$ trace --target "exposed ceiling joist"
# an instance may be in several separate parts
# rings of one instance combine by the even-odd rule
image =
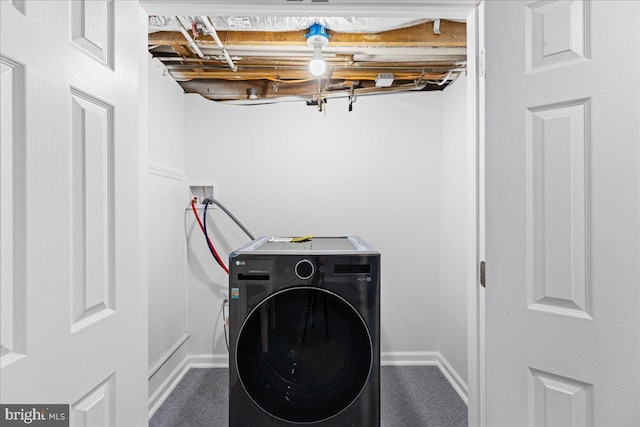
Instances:
[[[180,83],[186,92],[196,92],[208,99],[224,101],[249,101],[255,103],[263,99],[273,102],[278,99],[325,99],[338,96],[348,96],[409,90],[442,90],[466,68],[466,27],[464,23],[440,20],[434,33],[434,22],[424,22],[408,27],[375,33],[342,33],[330,30],[330,43],[321,49],[327,70],[319,77],[313,76],[308,67],[313,53],[306,40],[307,31],[216,31],[221,43],[217,43],[204,27],[194,22],[191,30],[196,44],[203,55],[199,57],[182,31],[160,31],[149,34],[149,44],[152,55],[163,62],[171,76]],[[222,44],[236,65],[232,70],[223,55]],[[178,18],[172,18],[167,22],[176,22]]]
[[[317,77],[310,76],[307,68],[274,70],[269,68],[258,68],[260,69],[243,70],[236,72],[227,69],[211,70],[169,70],[176,80],[202,79],[246,80],[265,79],[288,80],[317,80]],[[326,77],[335,80],[375,80],[379,73],[385,73],[385,69],[362,70],[356,69],[335,69],[327,71]],[[396,71],[393,73],[396,80],[415,80],[421,78],[431,80],[436,80],[444,78],[448,73],[424,73],[420,70],[414,71]]]
[[[188,45],[178,42],[173,42],[169,44],[173,49],[176,53],[178,55],[182,57],[190,57],[194,55],[195,53],[190,50],[187,46]]]
[[[362,62],[356,63],[346,60],[326,61],[329,69],[348,68],[352,68],[360,70],[381,70],[377,72],[415,71],[419,70],[430,73],[446,72],[451,71],[464,71],[464,64],[457,65],[451,62],[433,63],[425,61],[419,62],[400,62],[396,63],[384,62]],[[307,69],[308,63],[308,59],[293,60],[275,60],[271,59],[257,60],[249,60],[243,59],[238,61],[242,66],[244,70],[249,70],[261,68],[269,68],[276,72],[279,70],[294,69]],[[193,70],[196,66],[197,61],[182,61],[178,59],[163,57],[160,60],[164,62],[166,67],[169,71],[178,70]],[[201,65],[198,69],[204,71],[215,71],[226,68],[220,60],[203,60]]]
[[[411,27],[377,33],[355,34],[331,32],[330,46],[369,47],[466,47],[466,24],[449,21],[441,21],[440,28],[440,34],[435,34],[433,30],[433,21]],[[218,31],[218,35],[224,44],[229,49],[240,46],[306,46],[305,31],[270,32],[260,31]],[[189,44],[180,32],[161,31],[149,34],[149,45],[158,45]],[[203,47],[216,47],[216,43],[212,37],[202,33],[197,39],[197,43]]]

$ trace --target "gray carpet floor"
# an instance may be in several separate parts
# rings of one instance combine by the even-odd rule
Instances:
[[[436,366],[404,366],[402,367],[381,367],[381,414],[383,427],[456,427],[467,426],[467,407]],[[228,369],[191,369],[149,421],[149,427],[228,427]]]

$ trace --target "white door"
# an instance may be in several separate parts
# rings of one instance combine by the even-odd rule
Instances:
[[[640,426],[640,87],[640,1],[528,1],[486,2],[486,214],[486,368],[487,422],[488,426]]]
[[[59,1],[1,0],[0,5],[1,27],[0,46],[2,82],[0,186],[1,264],[0,404],[71,404],[71,426],[146,426],[146,297],[140,285],[138,213],[139,174],[138,63],[145,42],[140,33],[145,31],[137,1]]]

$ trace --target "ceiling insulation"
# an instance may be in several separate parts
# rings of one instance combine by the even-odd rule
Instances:
[[[457,78],[466,69],[466,23],[435,19],[369,18],[248,17],[233,17],[149,16],[149,49],[154,58],[162,62],[174,79],[189,93],[198,93],[207,99],[238,104],[268,103],[301,100],[320,108],[328,98],[357,96],[400,91],[441,90]],[[306,43],[307,30],[311,24],[319,24],[325,27],[330,38],[328,44],[322,48],[322,56],[327,65],[325,73],[318,77],[312,75],[308,67],[314,49]]]
[[[277,32],[306,30],[314,24],[319,24],[332,31],[347,33],[375,33],[408,27],[427,22],[433,21],[433,19],[387,18],[345,17],[272,17],[236,16],[217,16],[208,18],[217,31],[262,31]],[[149,20],[149,32],[164,31],[179,31],[180,23],[177,17],[151,16]],[[201,17],[191,17],[191,21],[202,23]]]

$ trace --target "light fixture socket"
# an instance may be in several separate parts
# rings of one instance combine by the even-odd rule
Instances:
[[[308,45],[316,47],[317,43],[322,43],[321,46],[325,46],[328,42],[330,35],[326,33],[326,28],[319,24],[315,23],[309,27],[309,32],[305,36],[307,40]]]
[[[321,76],[326,70],[326,63],[323,58],[321,49],[328,44],[329,38],[330,36],[326,33],[326,29],[322,26],[318,24],[314,24],[310,27],[308,35],[306,35],[307,39],[307,44],[313,48],[313,57],[309,64],[309,69],[312,74],[316,76]]]

